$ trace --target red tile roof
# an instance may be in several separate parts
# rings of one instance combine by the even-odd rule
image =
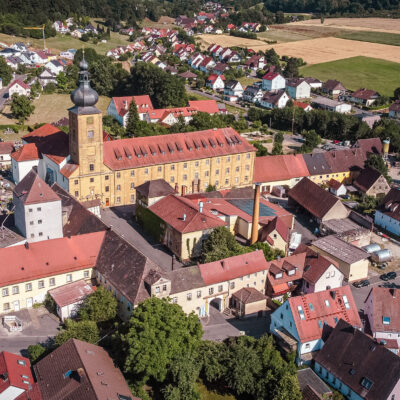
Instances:
[[[207,79],[207,81],[211,82],[215,82],[218,78],[219,77],[223,80],[225,80],[225,76],[223,75],[211,74]]]
[[[59,132],[60,130],[59,128],[54,126],[54,125],[47,123],[25,135],[21,138],[24,140],[27,138],[31,138],[36,137],[36,138],[41,137],[47,137],[54,134]]]
[[[26,205],[33,204],[58,201],[61,201],[60,197],[40,178],[36,171],[37,170],[32,169],[16,186],[13,191],[14,195]]]
[[[271,182],[285,180],[302,177],[309,176],[309,171],[302,155],[282,155],[258,157],[255,159],[254,174],[253,182]]]
[[[274,72],[270,72],[266,74],[265,74],[262,79],[268,80],[272,80],[278,76],[279,74]]]
[[[400,100],[396,100],[389,108],[389,111],[400,112]]]
[[[80,165],[75,164],[71,164],[67,163],[60,171],[60,173],[66,177],[69,178],[72,174],[79,166]]]
[[[206,285],[208,285],[238,278],[242,276],[261,271],[268,270],[269,266],[265,258],[262,249],[249,253],[227,258],[222,260],[199,265],[201,275]]]
[[[310,104],[294,100],[293,99],[293,104],[296,108],[297,107],[304,109],[311,108],[312,110],[312,106]]]
[[[13,150],[14,146],[14,143],[12,142],[0,142],[0,154],[4,155],[5,154],[11,154]]]
[[[334,151],[328,151],[323,153],[324,157],[331,169],[332,173],[341,172],[345,172],[355,170],[359,170],[364,168],[364,164],[367,157],[366,152],[359,148],[353,148],[351,149],[346,149]]]
[[[26,90],[30,90],[30,86],[26,84],[22,81],[18,79],[15,80],[10,84],[9,89],[15,85],[17,84]]]
[[[256,149],[238,134],[234,129],[229,127],[229,128],[182,133],[159,136],[142,137],[110,141],[104,143],[104,164],[112,170],[119,170],[152,165],[182,161],[186,161],[255,151]]]
[[[396,333],[400,332],[400,289],[392,289],[380,287],[373,287],[369,293],[365,301],[366,305],[371,299],[371,310],[372,320],[369,321],[371,327],[372,333],[379,332],[392,332]],[[390,324],[384,324],[383,322],[383,317],[390,317]]]
[[[0,258],[4,264],[9,267],[0,269],[0,287],[6,286],[18,283],[27,282],[32,280],[65,273],[94,267],[106,232],[96,232],[82,235],[49,240],[32,243],[28,245],[21,245],[10,247],[0,249]]]
[[[354,146],[355,147],[361,148],[362,151],[366,154],[370,153],[373,154],[382,154],[383,150],[383,148],[382,143],[380,138],[369,138],[365,139],[358,139]]]
[[[330,188],[337,190],[343,185],[342,183],[332,178],[332,180],[331,178],[327,184]]]
[[[269,239],[269,242],[272,246],[274,243],[273,238],[270,237],[270,235],[275,229],[286,243],[287,242],[289,241],[289,227],[285,224],[281,218],[277,217],[275,217],[262,228],[259,233],[259,241],[265,242],[265,241]]]
[[[49,293],[59,307],[63,307],[69,305],[79,302],[85,299],[86,297],[94,292],[93,288],[83,279],[59,287],[48,291]]]
[[[140,96],[133,96],[113,97],[111,101],[114,102],[117,111],[120,116],[124,116],[129,110],[130,103],[132,102],[132,99],[134,99],[138,109],[138,113],[144,113],[149,111],[153,109],[153,105],[149,96],[147,95],[142,95]]]
[[[18,150],[12,153],[11,156],[15,161],[20,162],[26,161],[39,160],[40,158],[39,152],[35,143],[30,143],[26,144]]]
[[[334,328],[341,318],[351,325],[359,328],[363,327],[358,313],[358,309],[354,301],[350,287],[349,285],[338,288],[289,298],[288,300],[296,327],[300,342],[306,342],[319,339],[322,337],[323,328],[325,323]],[[301,319],[298,307],[301,307],[304,313],[305,319]],[[347,301],[348,309],[345,305]]]
[[[205,112],[211,114],[217,114],[219,113],[219,109],[216,101],[214,100],[196,100],[194,101],[189,101],[189,106],[193,108],[195,108],[200,112]]]

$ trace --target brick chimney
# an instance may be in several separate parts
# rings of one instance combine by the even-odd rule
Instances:
[[[255,185],[254,198],[253,215],[252,220],[252,230],[251,235],[250,244],[253,244],[257,242],[258,238],[258,234],[259,214],[260,192],[260,183],[256,183]]]

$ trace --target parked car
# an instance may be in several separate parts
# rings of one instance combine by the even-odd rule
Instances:
[[[370,285],[370,281],[366,279],[367,280],[363,280],[359,281],[353,283],[353,286],[357,287],[355,288],[359,288],[363,287],[368,286]]]
[[[396,272],[392,272],[394,271],[390,272],[389,272],[385,274],[382,274],[380,277],[381,280],[386,281],[392,280],[396,278],[397,276]]]

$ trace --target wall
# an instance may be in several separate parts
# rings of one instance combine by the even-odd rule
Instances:
[[[76,316],[83,301],[81,301],[71,304],[70,304],[61,308],[57,305],[57,313],[62,321],[63,321],[68,318],[73,318]]]
[[[337,200],[337,201],[325,215],[323,216],[322,221],[327,221],[331,219],[336,219],[347,218],[349,212],[348,212],[346,208],[340,200]]]
[[[0,154],[0,167],[10,167],[11,165],[11,158],[10,154]]]
[[[385,195],[390,191],[390,187],[387,182],[385,178],[382,176],[380,176],[377,181],[374,184],[365,194],[371,196],[375,197],[378,195]]]
[[[396,235],[400,236],[400,221],[397,220],[385,214],[378,210],[376,210],[374,220],[375,224],[383,228]]]
[[[19,309],[27,308],[30,300],[34,304],[43,302],[45,298],[47,291],[64,285],[71,282],[82,279],[88,280],[92,275],[92,268],[88,267],[81,270],[55,275],[49,275],[45,277],[32,280],[28,280],[14,285],[0,287],[0,313],[2,312],[6,313],[16,311],[15,302],[19,302]],[[32,290],[26,291],[26,283],[32,283]],[[13,294],[13,287],[18,287],[20,293],[16,294]],[[8,296],[3,296],[3,288],[8,288]],[[55,284],[50,287],[50,279],[55,278]],[[71,281],[67,281],[67,275],[69,274],[73,275]],[[39,281],[43,281],[44,287],[39,288]],[[5,308],[7,303],[9,304],[9,309]]]
[[[328,182],[330,179],[334,179],[340,182],[347,181],[347,180],[350,176],[350,171],[346,171],[346,172],[335,173],[325,174],[320,174],[311,176],[310,179],[311,180],[315,183],[320,184]]]
[[[32,168],[32,167],[36,166],[36,168],[39,164],[39,159],[35,160],[26,161],[20,162],[16,162],[13,158],[12,160],[12,167],[13,179],[15,183],[16,184],[17,184],[29,173]]]
[[[342,272],[332,264],[331,264],[329,268],[327,270],[316,283],[314,288],[314,292],[318,292],[326,290],[329,285],[331,289],[332,289],[340,287],[344,284],[343,283],[344,276]]]
[[[112,99],[107,109],[107,115],[110,115],[114,117],[121,125],[125,126],[123,118],[118,113],[113,100]]]

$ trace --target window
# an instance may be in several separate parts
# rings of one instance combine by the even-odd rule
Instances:
[[[28,292],[28,291],[32,291],[32,285],[31,283],[27,283],[25,286],[25,291]]]
[[[119,172],[117,172],[116,177],[119,178],[121,177],[121,173]]]
[[[107,175],[105,175],[105,180],[109,180],[109,176]]]
[[[135,172],[132,170],[130,173],[131,176],[135,176]]]
[[[361,382],[361,385],[367,390],[368,390],[372,387],[373,383],[371,380],[366,377],[364,377]]]
[[[192,300],[192,293],[188,293],[187,295],[187,299],[188,301]]]
[[[230,170],[229,168],[226,168],[226,174],[229,174]]]
[[[8,288],[3,288],[2,292],[2,296],[5,297],[9,295],[9,291]]]
[[[219,285],[218,287],[218,291],[221,292],[223,291],[223,285]]]
[[[75,197],[79,197],[79,192],[77,191],[75,191]]]
[[[33,237],[35,236],[32,232],[31,237],[31,238],[35,238]]]
[[[116,188],[117,191],[120,191],[121,189],[121,185],[117,185]]]
[[[160,166],[158,166],[157,170],[158,172],[162,172],[162,167]]]
[[[29,208],[29,212],[32,212],[34,210],[31,208]]]
[[[238,183],[239,182],[239,178],[237,177],[235,177],[235,183]]]
[[[208,177],[209,175],[209,171],[205,171],[205,177]]]
[[[156,294],[160,293],[160,288],[158,285],[155,289],[155,293],[158,293]]]
[[[89,271],[84,271],[84,278],[89,278]]]
[[[309,303],[309,307],[310,311],[314,311],[314,308],[312,303]]]
[[[217,158],[216,161],[217,164],[220,164],[220,158]]]
[[[326,274],[326,278],[329,278],[330,277],[330,273],[329,270]]]
[[[12,291],[13,294],[19,294],[19,286],[13,286]]]
[[[3,311],[7,311],[10,310],[10,303],[4,303],[3,306]]]
[[[174,182],[175,180],[174,176],[171,176],[170,178],[170,182]]]
[[[236,172],[239,172],[240,168],[241,167],[236,167]]]
[[[246,165],[245,168],[246,171],[249,171],[250,170],[250,166],[248,165]]]
[[[245,181],[248,181],[249,177],[247,176],[245,176]]]
[[[209,295],[212,295],[214,292],[214,288],[209,288]]]
[[[229,185],[229,179],[226,179],[225,181],[225,185]]]
[[[350,309],[350,305],[348,299],[346,295],[343,295],[343,301],[346,309]]]
[[[219,169],[217,169],[215,173],[217,174],[215,175],[219,175]]]
[[[387,317],[383,316],[383,324],[385,325],[389,325],[390,323],[390,317]]]
[[[89,169],[90,171],[94,171],[94,164],[89,164]]]
[[[227,157],[226,158],[226,162],[230,162],[230,156],[229,156]]]
[[[197,160],[195,163],[195,167],[198,167],[199,166],[199,162]]]
[[[197,298],[200,298],[202,294],[201,290],[198,290],[197,293]]]
[[[106,186],[105,189],[106,192],[109,192],[109,186]]]
[[[87,117],[87,124],[93,124],[94,120],[94,118],[92,117]]]
[[[231,282],[230,285],[230,289],[234,289],[235,287],[235,282]]]
[[[167,286],[165,283],[162,288],[163,291],[167,291]]]
[[[94,177],[90,178],[90,183],[93,183],[94,182],[94,178],[92,178]]]
[[[30,221],[30,225],[34,225],[34,221]]]
[[[183,180],[186,181],[187,179],[187,175],[183,175]]]
[[[121,198],[119,197],[116,198],[116,203],[120,203],[121,202]]]
[[[38,220],[38,224],[42,224],[42,220]]]
[[[49,286],[55,286],[55,278],[50,278],[49,281]]]
[[[188,168],[187,167],[187,163],[184,163],[183,166],[184,169]]]
[[[44,280],[40,280],[38,283],[38,288],[41,289],[45,287]]]
[[[135,200],[135,197],[136,196],[132,195],[130,197],[130,201],[132,204]]]
[[[305,344],[305,349],[310,349],[310,344],[308,343]]]
[[[247,159],[250,159],[250,154],[249,152],[246,156]]]
[[[177,297],[173,297],[172,303],[173,302],[175,305],[178,301],[178,298]]]
[[[74,180],[74,184],[77,185],[78,185],[78,180]],[[30,209],[30,211],[31,211],[31,210]]]
[[[88,138],[91,139],[94,137],[94,131],[92,130],[88,130]]]
[[[302,306],[298,306],[297,308],[298,308],[299,315],[301,320],[305,320],[305,316],[304,312],[302,308]]]
[[[41,207],[38,207],[37,210],[39,213],[41,211]]]
[[[17,363],[20,365],[25,366],[26,364],[24,360],[17,360]]]
[[[171,165],[171,171],[175,170],[175,165]]]
[[[148,174],[149,171],[148,168],[145,168],[144,173],[147,174]]]
[[[328,301],[326,298],[325,303],[326,307],[330,307],[329,299]]]
[[[199,174],[197,173],[194,174],[195,179],[198,179],[199,178]]]
[[[72,274],[67,274],[66,279],[67,282],[71,282],[72,280]]]

